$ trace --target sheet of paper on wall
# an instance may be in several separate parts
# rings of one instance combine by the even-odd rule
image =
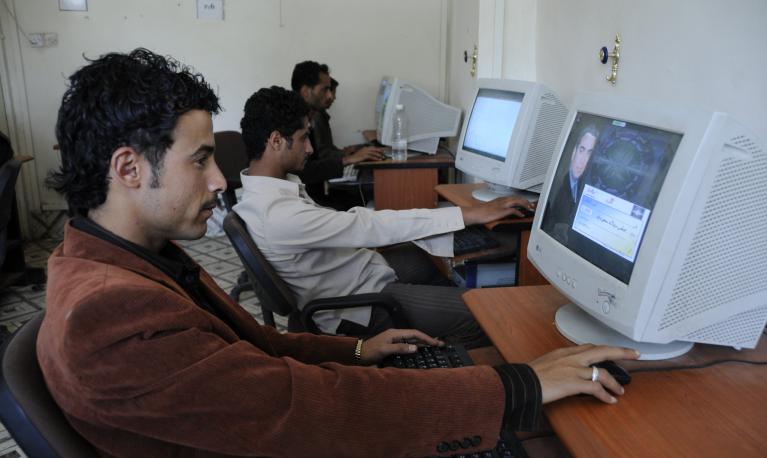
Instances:
[[[87,0],[59,0],[59,11],[88,11]]]
[[[197,18],[201,20],[224,20],[224,9],[223,0],[197,0]]]

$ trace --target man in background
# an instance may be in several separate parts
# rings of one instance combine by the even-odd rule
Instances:
[[[532,205],[523,198],[507,197],[469,207],[377,211],[359,207],[346,211],[337,211],[315,203],[305,192],[303,185],[297,175],[313,154],[310,142],[303,140],[308,128],[309,107],[294,93],[275,86],[261,89],[250,97],[245,106],[241,127],[250,167],[240,175],[244,190],[241,202],[233,208],[244,220],[253,239],[280,276],[291,287],[300,308],[315,299],[376,292],[387,292],[398,301],[412,326],[429,334],[450,338],[471,347],[489,345],[488,340],[460,297],[466,290],[455,286],[443,277],[424,250],[438,256],[453,256],[453,232],[471,224],[479,224],[501,219],[510,215],[523,216],[518,207],[528,208]],[[314,320],[322,332],[351,335],[372,335],[394,326],[389,316],[377,308],[359,307],[352,309],[326,311],[315,314]],[[368,248],[389,247],[378,252]]]
[[[334,145],[329,115],[326,110],[334,101],[336,97],[332,93],[332,82],[327,65],[311,61],[305,61],[297,64],[294,68],[291,80],[291,87],[311,107],[310,120],[310,139],[314,152],[299,175],[307,188],[307,193],[318,203],[341,210],[364,204],[356,187],[349,189],[330,188],[326,193],[326,180],[343,176],[344,167],[367,161],[376,161],[384,159],[384,150],[378,147],[368,146],[359,148],[341,149]]]

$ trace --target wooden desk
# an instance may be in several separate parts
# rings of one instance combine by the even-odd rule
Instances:
[[[383,161],[357,163],[356,167],[363,170],[367,169],[372,170],[374,183],[375,205],[375,210],[390,209],[435,208],[437,204],[437,194],[434,187],[438,185],[438,170],[454,167],[454,158],[448,153],[440,151],[435,155],[423,155],[409,158],[405,161],[396,162],[388,159]]]
[[[516,277],[518,286],[549,284],[546,280],[529,261],[527,257],[527,249],[533,218],[510,218],[486,224],[487,229],[498,231],[517,231],[519,235],[516,249],[517,257]],[[486,186],[485,184],[448,184],[436,186],[435,190],[443,198],[456,205],[470,206],[482,203],[472,197],[472,192],[476,189]]]
[[[701,369],[660,372],[634,372],[630,383],[616,405],[608,405],[588,396],[575,396],[547,405],[544,411],[556,434],[574,456],[593,457],[681,457],[765,457],[767,451],[767,367],[737,363],[725,363]],[[472,290],[462,297],[506,361],[529,361],[549,351],[572,344],[559,334],[553,323],[555,310],[569,301],[551,286]],[[730,358],[755,361],[767,361],[767,339],[763,338],[756,350],[737,351],[729,348],[699,344],[687,355],[667,361],[628,361],[620,363],[629,371],[641,369],[697,364],[707,361]]]

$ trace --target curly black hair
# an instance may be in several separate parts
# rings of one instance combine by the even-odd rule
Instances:
[[[170,57],[164,57],[139,47],[128,54],[110,53],[93,60],[86,58],[89,64],[76,71],[69,79],[69,85],[63,97],[56,126],[56,135],[62,159],[61,169],[50,172],[46,184],[65,196],[72,213],[85,215],[105,202],[108,189],[108,170],[113,152],[119,147],[129,146],[145,156],[152,166],[152,186],[157,186],[162,163],[167,150],[174,143],[173,134],[178,118],[191,110],[200,109],[215,115],[220,109],[218,98],[201,75]]]
[[[242,136],[249,161],[260,159],[265,151],[267,141],[272,132],[277,131],[291,143],[293,133],[304,127],[304,119],[309,116],[310,106],[296,93],[277,86],[273,86],[269,88],[262,88],[251,96],[247,101],[244,108],[244,115],[241,121]]]
[[[294,67],[291,79],[291,86],[294,91],[299,92],[302,86],[314,87],[319,84],[321,72],[330,75],[329,67],[325,64],[320,64],[314,61],[305,61],[297,64]]]

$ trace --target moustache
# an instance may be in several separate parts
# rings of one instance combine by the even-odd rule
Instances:
[[[218,206],[218,199],[214,197],[210,200],[204,203],[201,207],[201,211],[208,210],[212,210]]]

